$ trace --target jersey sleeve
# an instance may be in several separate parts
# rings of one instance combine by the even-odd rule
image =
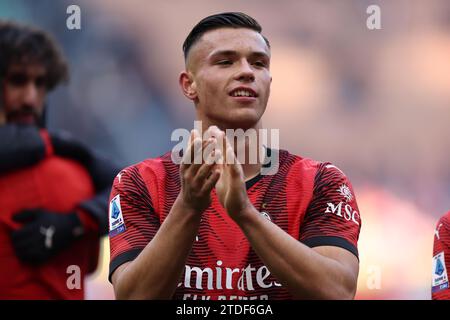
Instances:
[[[146,184],[141,175],[138,167],[132,166],[120,172],[115,179],[112,187],[109,206],[109,231],[110,253],[110,262],[109,279],[111,282],[111,275],[119,266],[126,262],[134,260],[150,241],[152,240],[160,226],[159,218],[153,208],[151,197]]]
[[[357,243],[361,227],[361,219],[354,192],[351,183],[342,171],[332,164],[326,163],[321,163],[319,167],[314,179],[314,185],[312,198],[306,212],[300,228],[300,241],[310,247],[325,246],[335,246],[343,248],[351,252],[358,258]]]
[[[450,211],[447,215],[442,217],[437,223],[434,235],[433,255],[432,264],[432,300],[450,300],[450,292],[448,275],[448,271],[450,267]]]

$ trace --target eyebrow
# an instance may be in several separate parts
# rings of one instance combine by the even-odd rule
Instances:
[[[214,52],[208,57],[211,59],[215,58],[219,56],[237,56],[238,54],[238,52],[233,50],[221,50]],[[269,55],[266,52],[262,51],[253,51],[255,52],[251,52],[250,56],[255,57],[260,57],[268,59],[270,59]]]

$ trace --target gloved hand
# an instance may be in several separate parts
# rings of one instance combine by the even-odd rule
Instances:
[[[23,227],[10,233],[14,249],[18,258],[24,262],[33,265],[38,265],[42,264],[70,245],[73,241],[81,236],[83,232],[82,224],[76,212],[65,214],[60,214],[41,209],[23,211],[13,216],[14,221],[23,223]]]

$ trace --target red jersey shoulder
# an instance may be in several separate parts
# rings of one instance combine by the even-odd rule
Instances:
[[[353,187],[350,181],[344,172],[335,165],[329,162],[322,162],[298,156],[296,156],[296,162],[291,169],[296,173],[294,177],[298,182],[304,183],[305,178],[312,180],[310,185],[317,196],[317,192],[322,196],[326,196],[338,201],[355,202],[351,204],[356,206],[355,209],[357,209],[357,205],[355,199]]]
[[[114,185],[119,185],[120,183],[131,180],[131,181],[142,180],[145,184],[150,183],[154,180],[161,180],[166,178],[166,174],[167,168],[172,168],[176,165],[171,162],[170,153],[168,153],[156,158],[150,158],[125,168],[120,171],[117,175],[114,181]]]
[[[434,234],[434,252],[436,255],[436,251],[443,250],[445,249],[450,250],[450,211],[440,218],[436,225],[435,231]]]
[[[346,221],[351,224],[361,227],[361,220],[354,190],[350,181],[343,171],[333,164],[328,162],[320,164],[315,179],[314,191],[316,199],[326,207],[321,209],[324,214],[333,215],[342,221]]]
[[[129,259],[134,259],[138,251],[143,249],[156,233],[160,224],[159,217],[155,211],[154,203],[157,202],[150,191],[153,185],[152,180],[156,175],[153,173],[155,164],[157,166],[157,159],[149,159],[123,169],[115,178],[110,198],[109,213],[109,230],[111,266],[110,274],[124,261],[118,256],[125,255]]]
[[[300,241],[311,247],[323,245],[329,245],[338,246],[347,249],[358,256],[357,247],[357,243],[361,227],[361,218],[352,186],[349,180],[342,170],[333,164],[328,162],[320,162],[308,159],[304,159],[300,165],[304,168],[303,173],[308,176],[311,186],[309,190],[311,197],[301,224],[300,235]],[[301,175],[300,179],[305,179]]]
[[[139,163],[130,166],[120,171],[114,180],[110,198],[110,213],[109,211],[110,222],[120,216],[124,205],[135,211],[141,208],[149,208],[156,213],[160,212],[161,201],[161,196],[164,196],[164,187],[168,180],[172,180],[169,175],[173,176],[177,171],[177,166],[170,161],[170,153],[157,158],[147,159]]]
[[[302,156],[297,155],[293,154],[289,154],[289,156],[294,158],[294,164],[293,164],[291,169],[296,170],[300,172],[311,172],[315,173],[320,164],[320,162],[312,159],[302,157]]]
[[[447,238],[450,234],[450,211],[440,218],[437,227],[443,230],[441,231],[447,235]]]

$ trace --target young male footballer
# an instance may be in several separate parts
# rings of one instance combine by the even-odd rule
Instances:
[[[183,45],[186,69],[180,74],[179,83],[184,95],[194,103],[197,120],[201,121],[203,136],[195,129],[192,133],[180,165],[173,161],[170,152],[156,159],[149,159],[125,169],[116,177],[110,199],[109,232],[111,253],[110,276],[117,299],[206,299],[217,300],[292,299],[352,299],[355,295],[359,266],[357,243],[361,226],[361,221],[354,193],[347,177],[335,165],[315,161],[291,154],[286,150],[266,149],[267,157],[277,156],[278,162],[275,174],[261,174],[263,167],[272,165],[260,157],[255,161],[238,161],[238,148],[225,132],[231,130],[263,130],[261,119],[269,100],[271,81],[270,67],[271,53],[269,42],[261,33],[261,26],[254,19],[243,13],[222,13],[206,17],[193,28]],[[250,153],[250,143],[246,139],[243,153]],[[195,161],[201,155],[202,161]]]

